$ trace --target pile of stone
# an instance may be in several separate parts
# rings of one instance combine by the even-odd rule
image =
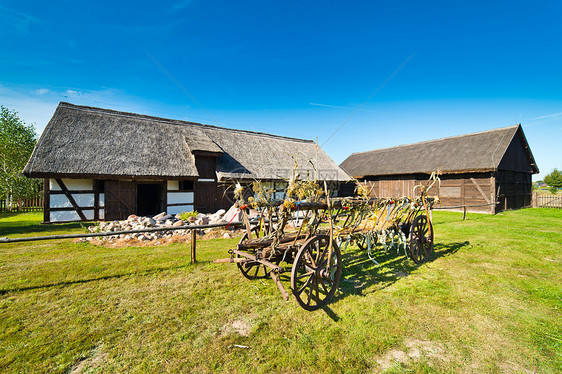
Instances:
[[[88,227],[88,231],[93,233],[102,232],[112,232],[136,230],[142,230],[146,228],[159,228],[216,224],[220,224],[229,223],[225,219],[226,210],[222,209],[215,213],[207,215],[200,213],[196,216],[190,217],[183,221],[180,214],[173,216],[164,212],[152,217],[142,217],[135,215],[131,215],[125,220],[120,221],[102,222],[97,226],[92,226]],[[138,241],[152,241],[184,236],[190,234],[191,229],[181,229],[177,230],[170,230],[150,232],[122,234],[100,237],[88,238],[89,241],[107,241],[122,240],[127,241],[131,240]],[[211,229],[198,230],[198,234],[203,235]],[[230,236],[226,231],[223,237]]]

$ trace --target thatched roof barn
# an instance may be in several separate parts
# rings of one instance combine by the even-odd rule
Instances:
[[[442,183],[438,191],[444,205],[451,206],[471,205],[470,210],[475,211],[494,212],[505,209],[513,209],[531,205],[531,175],[539,172],[530,148],[520,124],[504,128],[383,149],[351,154],[340,166],[354,178],[370,182],[373,194],[380,196],[411,195],[413,186],[426,180],[431,172],[440,170]]]
[[[280,190],[284,181],[291,177],[297,159],[301,175],[317,176],[333,183],[349,180],[349,176],[320,149],[314,141],[219,127],[97,108],[60,103],[38,142],[24,170],[26,176],[48,179],[46,206],[46,221],[62,221],[94,219],[118,219],[132,213],[146,214],[165,210],[169,212],[188,210],[210,211],[225,207],[230,203],[224,193],[224,185],[237,181],[263,180],[276,185]]]

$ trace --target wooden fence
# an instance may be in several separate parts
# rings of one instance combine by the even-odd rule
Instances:
[[[43,196],[38,196],[33,198],[25,199],[14,201],[10,207],[8,207],[5,199],[0,200],[0,212],[22,212],[43,211]]]
[[[539,194],[535,192],[533,194],[533,207],[542,207],[557,208],[562,209],[562,194]]]

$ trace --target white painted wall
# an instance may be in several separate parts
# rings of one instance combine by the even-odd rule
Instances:
[[[65,185],[70,191],[77,190],[92,190],[93,192],[94,187],[94,183],[93,179],[76,179],[62,178],[62,181]],[[50,178],[50,190],[57,191],[62,191],[55,179]]]
[[[167,195],[167,203],[170,204],[193,204],[194,198],[194,193],[192,192],[168,192]]]
[[[73,221],[78,221],[81,219],[75,211],[50,211],[50,222]],[[93,220],[94,216],[94,210],[83,210],[85,217],[89,220]]]
[[[52,208],[72,207],[72,205],[66,196],[62,194],[50,194],[50,202],[49,206]],[[94,207],[94,194],[93,193],[89,194],[71,194],[74,199],[79,207]]]
[[[167,209],[167,213],[173,215],[181,213],[185,211],[186,212],[192,211],[195,209],[194,208],[193,204],[185,204],[187,205],[175,206],[169,206]]]

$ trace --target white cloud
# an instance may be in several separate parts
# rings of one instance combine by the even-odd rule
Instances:
[[[47,93],[38,96],[36,92],[40,89],[34,91],[27,88],[19,90],[0,85],[0,104],[10,109],[18,112],[19,116],[24,122],[34,124],[37,132],[41,134],[44,128],[51,117],[58,102],[57,98],[53,98]]]
[[[562,116],[562,112],[557,112],[559,113],[555,113],[541,116],[533,118],[531,119],[534,120],[538,120],[550,118],[554,118],[557,117]]]
[[[196,115],[202,114],[188,106],[177,107],[154,101],[128,95],[120,90],[109,88],[97,90],[85,90],[74,88],[59,88],[55,87],[43,88],[31,87],[27,85],[0,85],[0,104],[12,110],[16,110],[23,121],[34,124],[37,132],[40,136],[60,101],[67,101],[77,105],[91,106],[170,118],[194,120]]]
[[[78,97],[82,97],[84,96],[84,92],[70,89],[64,91],[64,95],[68,97],[76,98]]]
[[[357,107],[349,107],[332,105],[316,103],[309,103],[309,105],[314,106],[324,107],[340,109],[353,110],[357,110]],[[363,108],[359,109],[362,111],[378,113],[386,113],[384,112],[375,110],[371,110]]]
[[[95,91],[91,91],[65,88],[61,89],[53,88],[31,88],[28,86],[14,86],[0,85],[0,104],[10,109],[17,111],[21,119],[27,123],[33,123],[40,135],[52,116],[57,106],[60,101],[68,101],[80,105],[89,105],[107,107],[118,105],[124,102],[124,96],[120,91],[109,89]]]
[[[0,6],[0,23],[2,26],[0,29],[0,33],[4,33],[19,36],[25,36],[29,34],[31,25],[35,23],[40,23],[39,19],[30,15],[19,12],[16,10]]]
[[[45,88],[39,88],[41,89],[37,89],[33,91],[35,94],[40,95],[44,95],[50,92],[50,90]]]

